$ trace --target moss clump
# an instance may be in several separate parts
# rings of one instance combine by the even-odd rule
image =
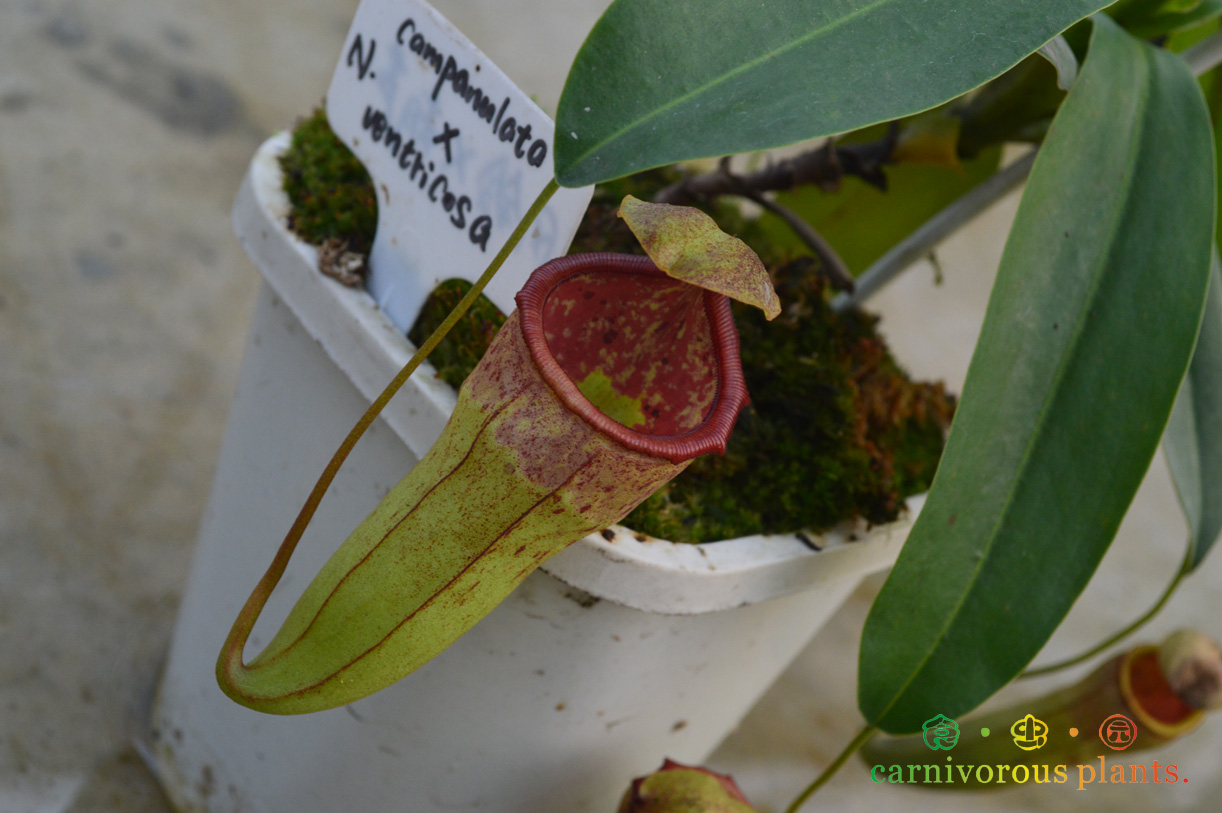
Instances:
[[[367,255],[372,246],[377,224],[377,203],[373,184],[364,166],[331,130],[324,111],[321,107],[296,125],[289,147],[280,158],[284,187],[292,206],[289,225],[304,241],[320,246],[332,241],[340,241],[348,251]],[[429,357],[439,377],[457,389],[482,356],[505,317],[486,297],[482,296]],[[408,336],[415,344],[421,345],[471,287],[468,281],[453,279],[440,284],[428,299]]]
[[[624,525],[653,536],[695,542],[801,529],[822,530],[856,515],[876,524],[896,519],[904,497],[927,489],[939,459],[953,405],[940,385],[911,383],[890,356],[875,330],[876,318],[857,311],[835,316],[826,303],[823,279],[800,259],[772,272],[785,310],[770,324],[757,309],[735,305],[735,315],[742,341],[743,368],[752,402],[741,414],[724,456],[703,456],[624,519]]]
[[[801,529],[819,531],[858,515],[875,524],[895,520],[905,497],[927,490],[939,460],[954,404],[941,386],[910,382],[874,330],[878,319],[858,311],[837,315],[828,307],[822,279],[809,258],[797,257],[771,244],[755,221],[746,219],[733,204],[717,203],[701,206],[722,228],[746,241],[770,268],[785,311],[771,323],[756,308],[733,304],[742,345],[742,363],[752,402],[740,416],[724,456],[704,455],[622,521],[625,525],[646,534],[675,541],[698,542]],[[570,251],[645,252],[616,212],[625,194],[648,199],[681,176],[671,168],[646,172],[597,187]]]
[[[482,294],[428,358],[437,371],[438,377],[457,389],[474,368],[507,317],[489,300]],[[445,319],[472,286],[469,281],[453,278],[441,283],[430,295],[407,337],[419,347]]]
[[[771,270],[785,310],[770,324],[756,308],[734,306],[742,344],[742,363],[753,403],[741,414],[724,456],[703,456],[626,518],[623,523],[644,533],[677,541],[696,542],[802,529],[819,531],[858,515],[875,524],[895,519],[905,497],[927,489],[937,464],[954,404],[939,385],[912,383],[891,357],[875,329],[877,319],[860,312],[835,315],[827,305],[823,280],[809,258],[796,257],[774,247],[759,227],[731,205],[716,203],[702,207],[726,230],[751,245]],[[299,125],[292,150],[282,160],[298,233],[315,244],[337,236],[368,250],[376,223],[376,200],[363,168],[331,133],[321,113]],[[643,249],[615,211],[626,194],[648,199],[680,176],[675,169],[654,170],[598,187],[572,246],[571,252],[607,251],[642,254]],[[429,357],[441,378],[456,389],[479,361],[505,317],[483,296]],[[450,280],[435,289],[408,337],[420,345],[471,286],[463,280]]]
[[[370,251],[377,224],[377,202],[372,182],[364,166],[333,133],[326,119],[325,113],[321,108],[297,124],[289,147],[280,159],[284,179],[283,185],[292,206],[289,225],[301,238],[314,245],[321,245],[330,240],[341,241],[349,251],[366,254]]]

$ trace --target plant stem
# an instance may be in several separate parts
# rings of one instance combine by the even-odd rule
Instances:
[[[553,178],[546,185],[484,272],[441,324],[432,333],[368,408],[345,438],[324,469],[279,548],[272,562],[237,617],[223,648],[220,661],[233,668],[244,668],[242,653],[251,631],[272,591],[281,578],[294,551],[331,483],[356,444],[391,399],[475,302],[558,188],[557,181]]]
[[[940,242],[1025,180],[1030,171],[1035,155],[1035,150],[989,178],[937,214],[889,251],[858,277],[853,294],[842,294],[833,299],[832,306],[837,312],[860,305],[900,273],[925,256]],[[1197,43],[1180,54],[1197,77],[1222,64],[1222,30]]]
[[[1076,56],[1063,35],[1058,35],[1041,47],[1038,52],[1052,63],[1058,73],[1058,87],[1062,90],[1068,91],[1072,86],[1078,74],[1080,68]]]
[[[1192,550],[1191,543],[1189,549],[1181,566],[1168,586],[1153,606],[1144,614],[1121,630],[1110,636],[1089,649],[1071,658],[1042,667],[1027,670],[1019,675],[1019,679],[1024,679],[1043,676],[1078,665],[1100,653],[1127,637],[1150,621],[1167,603],[1190,570]]]
[[[993,175],[953,202],[888,251],[857,278],[855,291],[851,294],[840,294],[832,300],[832,308],[839,312],[861,304],[914,262],[925,257],[936,245],[963,226],[1024,181],[1030,172],[1037,150],[1033,150]]]
[[[832,778],[845,762],[872,738],[876,731],[875,726],[867,725],[857,735],[835,759],[819,775],[786,809],[785,813],[796,813],[803,804],[818,790]]]
[[[899,134],[899,123],[893,122],[883,138],[873,141],[839,145],[830,139],[820,146],[745,175],[729,172],[729,156],[724,157],[715,171],[687,176],[677,183],[664,188],[653,197],[654,202],[682,205],[701,200],[708,200],[723,194],[741,194],[789,190],[801,185],[812,184],[828,189],[837,188],[845,175],[855,176],[880,189],[886,189],[886,180],[882,167],[891,160]]]
[[[791,229],[814,253],[820,262],[824,273],[834,288],[851,294],[856,287],[851,272],[835,250],[809,223],[798,214],[779,203],[766,197],[762,193],[752,192],[743,196],[782,219]]]
[[[1185,60],[1195,75],[1199,76],[1222,63],[1222,30],[1193,45],[1181,53],[1181,57]]]

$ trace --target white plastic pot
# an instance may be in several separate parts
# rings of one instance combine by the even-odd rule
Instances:
[[[288,143],[278,135],[258,151],[236,201],[233,218],[240,241],[265,276],[190,578],[153,716],[149,750],[173,801],[182,809],[250,813],[362,811],[484,811],[536,813],[613,810],[629,779],[658,767],[664,756],[700,763],[730,730],[864,576],[893,562],[915,513],[890,527],[849,528],[805,541],[790,535],[747,538],[696,546],[639,538],[626,528],[584,539],[550,561],[454,646],[400,683],[344,708],[298,717],[271,717],[234,704],[215,686],[214,663],[225,634],[330,454],[367,404],[408,358],[412,349],[367,296],[317,274],[315,251],[292,236],[284,224],[287,207],[276,157]],[[313,574],[348,533],[435,441],[456,398],[426,365],[393,401],[342,471],[252,636],[251,651],[261,650]]]

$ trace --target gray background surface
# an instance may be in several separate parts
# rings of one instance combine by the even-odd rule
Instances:
[[[258,278],[231,236],[228,209],[250,155],[264,137],[287,126],[321,100],[356,4],[353,0],[162,0],[0,0],[0,813],[111,811],[162,813],[166,802],[133,748],[166,646],[226,415]],[[734,773],[761,809],[778,810],[859,727],[854,699],[856,645],[875,580],[863,588],[795,663],[711,762]],[[946,282],[935,287],[930,266],[917,267],[876,302],[897,355],[914,373],[960,387],[1015,199],[1009,199],[939,251]],[[979,798],[938,796],[871,785],[864,771],[851,764],[809,807],[824,810],[1202,810],[1222,791],[1222,722],[1216,719],[1150,758],[1177,761],[1190,783],[1169,787],[1039,788]],[[1151,603],[1178,564],[1184,531],[1160,456],[1101,571],[1041,659],[1067,654],[1113,630]],[[549,111],[553,111],[565,69],[606,0],[437,0],[436,5]],[[1221,638],[1222,557],[1215,556],[1180,592],[1143,638],[1189,622]],[[1007,699],[1041,689],[1037,685],[1013,689]]]

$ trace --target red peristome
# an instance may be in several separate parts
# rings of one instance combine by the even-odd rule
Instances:
[[[271,643],[248,667],[240,661],[244,638],[222,653],[217,670],[221,687],[238,702],[268,713],[293,714],[337,707],[385,687],[427,662],[472,627],[542,562],[578,539],[618,521],[702,453],[722,450],[746,396],[738,359],[738,341],[726,297],[674,282],[642,258],[595,255],[555,261],[535,272],[481,362],[462,385],[452,417],[431,450],[356,529],[311,582]],[[606,415],[585,397],[565,369],[585,378],[587,391],[610,411]],[[645,429],[637,432],[617,422],[615,416]]]
[[[1175,725],[1182,722],[1198,712],[1185,704],[1168,683],[1159,663],[1157,650],[1152,649],[1135,656],[1128,662],[1129,678],[1134,698],[1140,705],[1142,710],[1159,722],[1169,725]]]
[[[516,297],[523,333],[537,367],[557,396],[587,423],[630,449],[678,463],[710,452],[723,452],[738,413],[748,400],[740,365],[738,338],[727,297],[670,278],[645,257],[598,253],[557,258],[538,269]],[[640,402],[644,424],[632,429],[605,415],[576,386],[594,372],[609,378],[616,392]]]

